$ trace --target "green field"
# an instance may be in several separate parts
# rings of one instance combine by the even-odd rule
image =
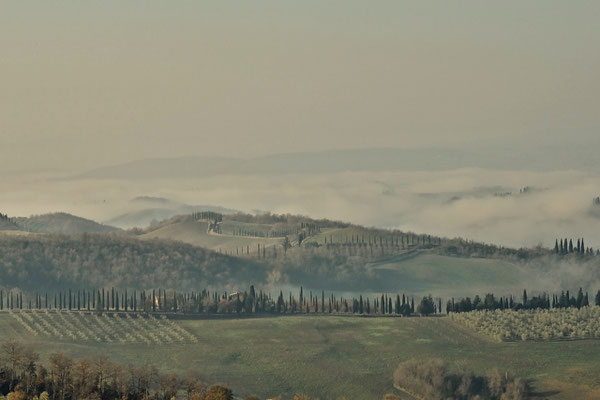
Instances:
[[[429,253],[425,251],[416,251],[410,254],[394,256],[368,264],[375,275],[380,276],[382,281],[386,280],[400,284],[402,289],[414,294],[425,294],[430,293],[436,296],[446,297],[463,295],[467,293],[477,293],[496,292],[500,288],[509,293],[518,293],[522,291],[523,282],[530,280],[534,271],[528,270],[517,264],[498,259],[470,258],[463,258],[444,256]]]
[[[445,318],[377,318],[310,316],[298,316],[216,320],[177,320],[176,324],[198,338],[198,343],[163,344],[107,343],[33,336],[12,316],[5,312],[0,314],[0,335],[4,338],[19,338],[33,345],[44,356],[56,351],[64,351],[78,357],[104,352],[115,361],[137,364],[152,363],[163,370],[182,372],[190,368],[198,370],[209,383],[220,382],[230,385],[239,395],[256,394],[264,397],[301,392],[325,399],[334,399],[340,396],[358,400],[381,399],[384,393],[393,392],[392,373],[399,362],[413,358],[418,359],[443,358],[456,368],[481,372],[496,367],[531,380],[537,391],[546,391],[546,397],[553,399],[599,399],[600,377],[596,372],[600,366],[600,341],[532,342],[497,343]]]

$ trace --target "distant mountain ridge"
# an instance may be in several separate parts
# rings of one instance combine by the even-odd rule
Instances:
[[[577,169],[587,171],[600,172],[600,164],[596,162],[597,156],[593,146],[582,147],[573,145],[556,146],[542,145],[524,148],[499,144],[492,146],[486,146],[462,149],[438,147],[407,149],[385,148],[334,150],[318,152],[288,153],[276,154],[247,159],[228,157],[201,157],[159,158],[139,160],[121,164],[99,168],[71,177],[77,179],[130,179],[187,178],[231,174],[248,175],[252,174],[325,173],[368,171],[433,171],[466,168],[477,168],[507,170],[519,170],[523,169],[540,171]]]

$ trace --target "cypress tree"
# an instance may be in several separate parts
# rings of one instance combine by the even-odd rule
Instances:
[[[569,253],[572,253],[574,250],[573,242],[572,239],[570,239],[569,244]]]
[[[523,293],[523,307],[526,307],[527,305],[528,299],[526,290],[524,288]]]
[[[559,252],[558,239],[556,239],[555,244],[554,250],[557,255]]]
[[[583,292],[581,287],[580,286],[577,296],[576,301],[576,305],[579,310],[581,308],[583,304],[584,298]]]

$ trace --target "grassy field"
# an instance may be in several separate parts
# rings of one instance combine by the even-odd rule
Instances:
[[[191,368],[199,370],[208,382],[228,383],[238,394],[257,394],[263,397],[302,392],[325,399],[334,399],[340,396],[358,400],[381,399],[384,393],[393,391],[392,374],[399,362],[413,358],[418,359],[441,358],[448,361],[456,368],[480,372],[496,367],[531,380],[536,390],[548,392],[544,396],[553,399],[598,399],[600,392],[600,377],[596,372],[600,366],[600,341],[534,342],[496,343],[446,318],[378,318],[302,316],[217,320],[177,320],[177,324],[198,338],[198,343],[174,344],[108,344],[33,336],[14,318],[5,312],[0,314],[0,336],[4,338],[20,338],[32,344],[44,356],[56,351],[64,351],[78,357],[104,352],[114,360],[129,363],[153,363],[161,369],[182,372]]]
[[[436,296],[445,297],[463,295],[467,293],[479,293],[484,294],[488,291],[496,293],[499,286],[509,293],[519,293],[522,289],[523,282],[531,279],[532,271],[510,262],[497,259],[471,258],[463,258],[444,256],[428,253],[424,251],[419,251],[409,254],[395,256],[369,264],[374,274],[385,277],[393,282],[397,282],[412,293],[419,294],[431,293]]]

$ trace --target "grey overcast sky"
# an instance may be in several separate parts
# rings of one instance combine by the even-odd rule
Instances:
[[[600,124],[600,1],[413,1],[222,1],[39,1],[5,0],[0,3],[0,169],[60,168],[83,169],[142,158],[199,155],[251,156],[279,152],[311,151],[336,148],[462,145],[471,141],[560,139],[582,140],[598,135]]]

